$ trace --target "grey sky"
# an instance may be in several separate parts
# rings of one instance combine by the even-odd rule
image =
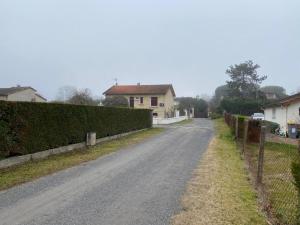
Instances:
[[[13,86],[17,84],[32,86],[48,98],[53,99],[59,87],[66,85],[92,89],[93,93],[99,95],[114,83],[113,79],[117,76],[120,84],[140,83],[172,83],[178,96],[193,96],[204,93],[212,94],[216,86],[223,84],[227,78],[224,72],[229,65],[251,59],[262,66],[261,73],[270,76],[264,84],[283,85],[290,93],[300,86],[300,0],[145,0],[0,0],[0,69],[1,87]]]

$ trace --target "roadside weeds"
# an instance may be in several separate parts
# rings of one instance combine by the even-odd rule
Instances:
[[[100,157],[117,151],[124,147],[127,147],[131,145],[136,144],[144,140],[160,133],[165,129],[162,128],[154,128],[132,134],[122,138],[110,141],[105,142],[101,144],[88,149],[81,149],[57,155],[54,155],[42,160],[33,161],[17,166],[0,170],[0,191],[26,182],[32,181],[40,177],[48,175],[80,164],[89,161],[94,160]]]
[[[265,217],[258,207],[257,196],[249,181],[249,177],[244,167],[244,163],[241,159],[229,129],[222,120],[216,120],[215,124],[217,133],[213,140],[212,140],[197,169],[195,170],[193,179],[190,182],[182,201],[183,211],[173,218],[173,225],[220,225],[262,225],[267,224]]]

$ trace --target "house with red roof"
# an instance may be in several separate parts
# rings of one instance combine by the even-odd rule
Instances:
[[[143,85],[139,84],[135,85],[120,85],[116,84],[103,93],[107,97],[119,96],[123,96],[127,98],[130,107],[134,108],[143,109],[152,109],[154,117],[163,118],[167,118],[174,117],[175,111],[174,102],[176,95],[173,87],[171,84],[149,85]]]

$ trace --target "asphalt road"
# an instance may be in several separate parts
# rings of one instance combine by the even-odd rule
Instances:
[[[160,135],[151,138],[139,144],[121,150],[115,153],[105,156],[94,161],[83,164],[8,190],[0,192],[0,225],[6,225],[127,225],[158,225],[169,224],[171,216],[180,210],[180,199],[190,178],[194,169],[197,165],[202,154],[205,150],[213,134],[211,121],[203,119],[198,119],[187,125],[175,125],[168,127],[166,131]]]

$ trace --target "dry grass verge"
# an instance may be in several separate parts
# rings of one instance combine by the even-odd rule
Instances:
[[[83,149],[61,154],[57,155],[54,155],[42,160],[29,162],[22,165],[5,169],[0,170],[0,190],[3,190],[19,184],[34,180],[35,179],[70,167],[75,166],[84,162],[94,160],[104,155],[117,151],[123,147],[138,143],[145,139],[158,134],[164,130],[161,128],[154,128],[148,130],[139,132],[122,138],[110,141],[105,142],[100,145],[87,149]]]
[[[200,165],[195,171],[193,178],[188,186],[187,191],[183,199],[183,211],[173,218],[173,224],[176,225],[255,225],[267,224],[264,216],[260,211],[258,207],[257,198],[256,194],[251,185],[243,163],[237,150],[229,129],[222,120],[216,120],[216,128],[217,134],[210,144],[208,150],[203,156]]]

